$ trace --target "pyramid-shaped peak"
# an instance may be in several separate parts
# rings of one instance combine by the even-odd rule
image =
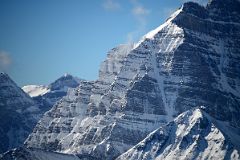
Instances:
[[[73,77],[71,74],[67,73],[66,73],[62,76],[65,77]]]
[[[68,80],[75,79],[75,77],[68,73],[65,73],[55,81],[64,81]]]
[[[4,72],[0,72],[0,84],[4,84],[2,83],[7,84],[9,84],[16,85],[14,81],[10,78],[8,74]]]
[[[7,73],[3,72],[0,72],[0,77],[9,77]]]
[[[50,88],[53,90],[66,90],[67,87],[73,88],[77,87],[82,80],[75,77],[67,73],[64,74],[64,75],[59,78],[49,85],[49,89]]]

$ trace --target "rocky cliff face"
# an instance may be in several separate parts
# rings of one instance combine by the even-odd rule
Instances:
[[[34,101],[12,81],[8,75],[4,73],[0,73],[0,154],[10,149],[23,145],[23,143],[34,127],[42,114],[41,108],[37,105],[36,105]]]
[[[145,139],[129,150],[125,153],[118,157],[117,160],[143,160],[154,159],[158,160],[165,159],[176,159],[180,160],[191,159],[224,159],[239,160],[239,140],[240,136],[234,129],[226,124],[213,118],[203,111],[199,109],[194,109],[183,113],[177,117],[174,121],[154,131],[148,135]],[[230,135],[232,139],[227,136]]]
[[[139,142],[150,132],[171,121],[179,114],[196,106],[205,106],[207,113],[216,119],[227,122],[232,126],[239,128],[240,121],[239,117],[240,111],[240,33],[240,2],[236,0],[211,0],[206,8],[191,2],[185,4],[178,10],[162,25],[147,34],[136,45],[122,45],[111,50],[106,61],[101,65],[99,80],[91,82],[85,82],[69,93],[48,112],[42,118],[26,141],[25,146],[44,149],[66,153],[73,153],[92,156],[98,159],[113,159]]]

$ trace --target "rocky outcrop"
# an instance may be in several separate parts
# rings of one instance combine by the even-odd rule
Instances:
[[[183,113],[176,118],[168,124],[159,128],[151,133],[142,141],[117,158],[117,160],[145,160],[154,159],[158,160],[167,159],[176,159],[180,160],[193,159],[201,160],[206,159],[224,159],[239,160],[239,141],[240,135],[232,127],[221,121],[216,120],[200,109],[194,109]],[[227,135],[231,134],[232,139]]]

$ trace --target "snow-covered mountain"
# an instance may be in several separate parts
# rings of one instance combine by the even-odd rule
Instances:
[[[197,106],[206,106],[205,113],[217,120],[226,123],[238,130],[240,126],[240,36],[240,2],[236,0],[211,0],[208,5],[204,7],[192,2],[186,3],[180,8],[162,25],[147,34],[136,45],[120,45],[109,52],[107,59],[101,66],[98,80],[90,82],[85,81],[76,88],[68,92],[66,96],[56,103],[52,109],[46,113],[25,142],[25,146],[64,153],[72,153],[80,155],[88,155],[97,159],[114,159],[137,144],[151,132],[173,120],[178,115]],[[223,132],[213,133],[206,136],[221,136]],[[230,153],[228,147],[222,147],[224,153]],[[189,151],[195,151],[190,142]],[[210,127],[216,124],[209,120]],[[210,141],[218,146],[217,141]],[[221,129],[214,127],[216,132]],[[164,153],[169,153],[166,147]],[[204,156],[209,154],[203,151]],[[197,135],[203,134],[197,131]],[[176,120],[171,124],[176,124]]]
[[[69,74],[65,74],[52,83],[46,86],[42,85],[28,85],[21,88],[32,97],[38,104],[39,105],[45,108],[49,109],[58,101],[64,96],[66,95],[69,89],[76,88],[83,80],[73,76]]]
[[[84,80],[78,78],[66,73],[67,74],[65,74],[49,85],[48,88],[53,91],[54,90],[64,90],[62,91],[66,90],[65,91],[69,89],[67,88],[76,88],[79,84],[79,83]]]
[[[240,140],[239,129],[237,133],[235,128],[233,128],[226,123],[216,120],[200,109],[195,109],[184,112],[180,115],[172,122],[171,122],[165,126],[163,126],[149,134],[145,139],[129,150],[125,153],[118,157],[117,160],[147,160],[152,159],[161,160],[166,159],[173,160],[177,159],[178,160],[192,159],[196,160],[211,159],[215,160],[227,159],[236,160],[240,159]]]
[[[61,98],[66,95],[68,89],[73,87],[77,87],[81,81],[73,76],[66,74],[48,86],[38,86],[34,85],[24,86],[23,90],[17,86],[13,80],[5,73],[0,73],[0,143],[0,153],[4,152],[10,149],[23,145],[23,143],[32,131],[36,124],[46,111],[47,111],[51,108],[53,104]],[[24,93],[27,92],[28,94]]]
[[[21,146],[36,124],[42,114],[41,108],[37,105],[35,103],[25,92],[14,83],[6,73],[0,73],[0,153],[4,152],[8,150],[16,147]]]

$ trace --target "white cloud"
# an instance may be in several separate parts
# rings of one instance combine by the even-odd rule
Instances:
[[[137,6],[132,9],[132,13],[136,16],[145,16],[149,14],[150,12],[150,11],[146,9],[142,6]]]
[[[150,13],[150,10],[146,8],[137,0],[133,0],[129,1],[131,2],[133,6],[131,10],[131,12],[135,19],[137,23],[137,28],[133,31],[127,34],[127,37],[128,43],[132,43],[135,39],[139,37],[139,35],[143,33],[145,29],[147,22],[147,17]]]
[[[103,4],[103,8],[106,10],[113,11],[119,10],[121,7],[121,6],[117,1],[113,0],[104,0]]]
[[[3,51],[0,51],[0,71],[6,71],[10,66],[12,61],[8,53]]]
[[[133,4],[132,13],[135,17],[135,18],[140,19],[145,19],[146,17],[150,12],[151,11],[146,8],[140,3],[139,2],[138,0],[131,0],[132,6]]]
[[[177,9],[175,8],[164,8],[163,11],[164,16],[167,18],[174,13]]]

